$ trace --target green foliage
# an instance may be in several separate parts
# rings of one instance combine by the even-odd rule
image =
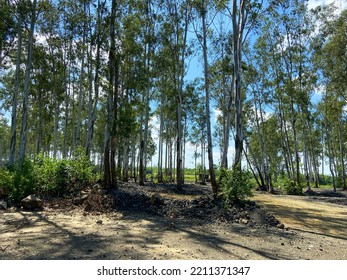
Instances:
[[[41,155],[38,156],[33,162],[27,160],[20,166],[16,166],[10,169],[4,167],[0,168],[0,186],[7,195],[9,201],[18,202],[28,195],[39,192],[40,193],[60,196],[72,191],[77,190],[90,184],[97,179],[94,174],[92,165],[87,156],[79,150],[72,159],[66,160],[59,160]]]
[[[222,169],[220,173],[221,179],[221,188],[223,192],[223,196],[226,206],[237,203],[241,202],[247,198],[252,196],[252,187],[249,175],[246,171],[237,167],[231,171],[226,170]]]
[[[41,155],[35,160],[35,175],[37,183],[40,187],[40,190],[46,193],[53,193],[58,195],[62,193],[67,185],[69,180],[69,174],[67,165],[65,160],[59,161],[55,159],[49,157],[45,157]]]
[[[23,198],[33,193],[35,193],[36,189],[35,178],[34,173],[34,169],[33,165],[31,161],[25,160],[21,166],[16,166],[12,168],[0,168],[0,185],[8,196],[8,200],[14,202],[18,202]]]
[[[302,193],[302,188],[296,184],[296,182],[287,177],[286,177],[279,179],[279,186],[282,190],[284,194],[291,195],[301,195]]]
[[[68,160],[59,160],[48,157],[39,156],[35,162],[35,174],[38,186],[42,192],[57,195],[61,195],[74,189],[79,189],[84,186],[89,184],[94,180],[93,167],[87,156],[80,150],[78,150],[73,158]]]
[[[12,174],[8,169],[4,167],[0,167],[0,187],[5,194],[7,194],[9,191],[9,187],[12,186]]]
[[[76,181],[74,182],[80,185],[84,185],[90,183],[94,178],[94,174],[93,170],[94,168],[90,161],[88,156],[85,155],[85,152],[83,148],[79,148],[75,153],[72,159],[68,161],[67,162],[67,166],[69,170],[70,174],[70,179]]]

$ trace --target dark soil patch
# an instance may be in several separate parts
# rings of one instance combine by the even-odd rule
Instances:
[[[308,190],[303,194],[313,200],[316,200],[324,202],[336,204],[341,205],[347,205],[347,192],[345,191],[340,190],[336,192],[332,190],[319,190],[321,189],[314,190],[310,189],[312,190]]]
[[[120,212],[126,215],[137,213],[167,218],[169,220],[188,220],[203,223],[236,223],[246,225],[250,227],[263,227],[280,226],[279,221],[272,215],[259,208],[254,202],[248,202],[227,208],[223,207],[223,202],[219,199],[213,199],[211,192],[208,187],[196,185],[184,185],[181,190],[178,190],[175,185],[155,185],[139,186],[134,183],[127,183],[114,190],[105,191],[100,189],[97,191],[93,188],[85,190],[83,194],[78,194],[77,197],[85,196],[84,201],[80,201],[76,206],[76,195],[60,199],[51,200],[46,202],[46,207],[57,209],[64,211],[71,211],[82,208],[87,213],[99,214],[114,212]],[[159,196],[160,203],[153,203],[153,196]],[[174,194],[175,198],[165,196],[165,194]]]

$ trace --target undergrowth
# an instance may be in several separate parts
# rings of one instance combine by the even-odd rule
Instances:
[[[227,207],[241,202],[252,196],[252,186],[248,172],[247,172],[239,167],[237,167],[232,170],[221,170],[220,177],[221,175],[221,188],[225,205]]]
[[[0,186],[8,201],[16,203],[25,197],[31,194],[38,193],[48,195],[60,196],[78,190],[91,183],[96,179],[93,170],[93,166],[87,157],[82,153],[76,153],[75,156],[70,159],[56,159],[42,155],[40,155],[32,161],[26,159],[22,165],[16,165],[13,167],[0,167]]]

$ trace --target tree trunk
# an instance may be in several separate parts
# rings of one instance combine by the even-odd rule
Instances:
[[[83,18],[83,26],[82,47],[82,55],[81,66],[80,81],[79,85],[78,104],[77,122],[76,135],[76,141],[75,145],[78,147],[81,146],[81,139],[82,119],[82,102],[84,94],[84,86],[83,86],[85,74],[84,70],[85,64],[85,52],[86,46],[87,26],[87,22],[86,18]],[[86,11],[86,2],[85,0],[83,4],[84,6],[84,12],[83,16],[85,17],[87,16]]]
[[[114,159],[113,150],[114,146],[111,145],[111,137],[113,137],[114,129],[114,106],[115,84],[115,77],[116,71],[115,66],[116,60],[115,33],[115,20],[117,5],[117,0],[112,0],[112,4],[110,20],[110,40],[109,63],[109,85],[107,101],[107,115],[105,131],[104,144],[104,183],[105,187],[112,188],[116,187],[116,180],[113,181],[114,175],[111,173],[115,171],[111,164]],[[115,144],[113,141],[113,145]]]
[[[342,136],[342,125],[340,120],[338,124],[339,138],[339,146],[340,152],[341,168],[342,176],[343,190],[345,190],[347,189],[346,182],[345,163],[344,162],[344,152]]]
[[[239,6],[237,5],[236,0],[233,0],[232,11],[232,18],[233,40],[233,51],[234,73],[233,79],[234,95],[235,121],[235,156],[233,164],[233,169],[239,169],[241,172],[241,165],[243,146],[242,114],[242,109],[241,82],[241,75],[242,55],[241,50],[242,48],[243,32],[246,22],[246,18],[245,16],[246,10],[245,6],[247,1],[241,0]]]
[[[327,130],[326,132],[327,136],[327,141],[328,145],[327,150],[328,148],[329,165],[330,171],[332,177],[332,181],[333,187],[334,192],[336,192],[336,183],[334,170],[333,163],[332,155],[331,150],[330,135]]]
[[[101,12],[100,1],[98,0],[98,7],[97,14],[98,12],[97,21],[97,29],[96,31],[97,35],[96,42],[97,40],[96,61],[95,69],[94,84],[94,104],[92,109],[92,105],[93,103],[91,95],[89,100],[90,104],[90,110],[88,126],[88,133],[86,143],[86,154],[89,155],[91,150],[92,143],[94,134],[94,127],[96,119],[97,108],[99,99],[99,82],[100,60],[100,56],[101,40],[100,35],[102,31],[101,24]]]
[[[185,73],[185,61],[187,40],[188,28],[191,16],[190,6],[188,4],[185,6],[184,25],[182,48],[180,51],[180,58],[177,53],[177,61],[180,67],[178,72],[177,83],[178,81],[177,90],[177,123],[176,154],[177,158],[176,163],[177,187],[179,189],[181,189],[184,182],[183,158],[183,141],[182,118],[182,105],[183,101],[182,98],[183,88]],[[176,45],[179,46],[179,35],[178,16],[177,16],[176,27]],[[175,11],[177,15],[177,6],[175,6]]]
[[[30,79],[32,63],[32,56],[33,42],[34,32],[36,20],[36,12],[37,0],[34,0],[32,6],[32,11],[30,27],[29,35],[28,50],[28,58],[26,67],[24,84],[23,95],[22,122],[20,138],[20,143],[19,160],[20,164],[23,164],[25,157],[27,141],[28,127],[28,113],[29,93]]]
[[[42,91],[40,90],[38,98],[38,111],[39,109],[38,116],[37,132],[36,145],[36,154],[39,154],[41,150],[42,146],[43,127],[43,119],[42,114],[43,110]]]
[[[144,140],[140,140],[140,150],[139,159],[140,163],[139,170],[139,182],[140,186],[144,186],[145,184],[145,176],[146,176],[144,168]]]
[[[296,119],[296,113],[294,109],[294,103],[292,95],[290,98],[291,109],[292,119],[292,123],[293,137],[295,154],[296,170],[296,182],[299,189],[301,189],[300,174],[300,159],[299,155],[297,138]]]
[[[14,166],[15,159],[17,128],[17,111],[18,101],[20,77],[20,68],[22,45],[22,20],[21,15],[19,12],[18,27],[18,39],[17,54],[16,61],[15,80],[14,95],[13,93],[12,103],[11,126],[11,136],[10,147],[9,162],[9,166],[12,167]]]
[[[163,181],[163,125],[164,127],[163,110],[164,103],[163,99],[164,95],[165,94],[161,93],[161,98],[160,119],[159,138],[158,157],[158,183],[162,183]]]
[[[208,50],[207,49],[207,34],[206,21],[207,7],[203,7],[201,13],[202,24],[203,32],[203,49],[204,67],[205,89],[205,108],[207,135],[208,148],[209,170],[210,180],[212,188],[213,195],[217,197],[218,191],[218,187],[215,175],[213,160],[213,155],[212,134],[211,130],[210,109],[210,87],[209,68],[207,54]]]

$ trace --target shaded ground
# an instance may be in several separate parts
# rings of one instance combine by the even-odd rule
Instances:
[[[285,202],[281,196],[256,195],[254,199],[262,208],[250,204],[236,207],[227,212],[218,203],[207,197],[210,192],[208,187],[187,186],[179,192],[172,186],[150,186],[139,188],[133,184],[129,184],[116,191],[107,194],[95,187],[83,195],[87,198],[83,201],[71,198],[46,202],[43,211],[28,212],[12,209],[0,213],[0,259],[347,259],[346,227],[346,207],[314,201],[310,198],[288,197]],[[279,220],[289,227],[284,229],[278,228],[278,222],[274,217],[263,210],[263,208],[273,212]],[[317,216],[323,222],[330,221],[318,230],[314,230],[322,223],[316,222]],[[162,195],[158,202],[153,202],[153,193]],[[279,206],[289,204],[285,210]],[[308,201],[312,202],[312,206],[306,207]],[[301,201],[302,205],[295,205],[296,201]],[[295,219],[301,222],[295,224]],[[311,225],[306,228],[301,225]],[[334,214],[330,216],[330,209]],[[317,205],[314,211],[313,205]]]

